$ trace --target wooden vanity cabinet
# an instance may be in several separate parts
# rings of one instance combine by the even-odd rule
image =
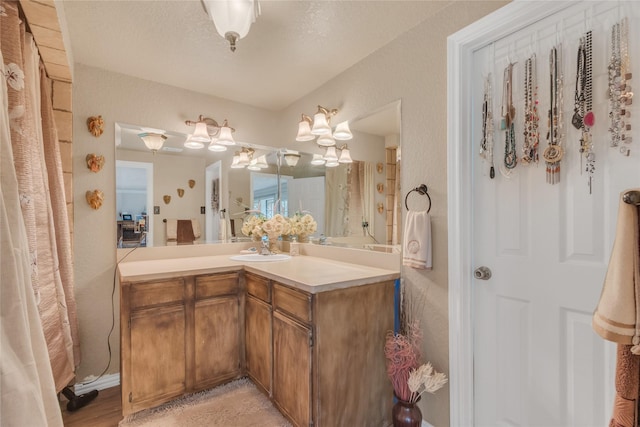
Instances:
[[[194,355],[194,390],[200,390],[205,389],[237,377],[241,376],[242,352],[241,322],[238,273],[195,276],[194,338],[195,342]]]
[[[238,271],[211,275],[191,276],[149,281],[122,281],[121,286],[121,372],[122,410],[125,415],[158,405],[186,394],[202,390],[241,376],[243,360],[242,331],[245,319],[239,315],[242,311],[240,286]]]
[[[272,365],[272,318],[271,295],[271,284],[268,279],[249,273],[245,273],[246,294],[245,307],[245,356],[247,374],[264,393],[271,397]]]
[[[386,332],[393,329],[393,281],[372,284],[311,294],[276,282],[272,283],[273,325],[273,377],[272,388],[273,400],[277,407],[298,427],[371,426],[387,426],[391,424],[392,390],[386,375],[384,348]]]

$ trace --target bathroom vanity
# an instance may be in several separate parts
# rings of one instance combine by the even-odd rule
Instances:
[[[124,262],[119,267],[121,297],[121,374],[123,414],[128,414],[247,375],[295,426],[329,426],[352,425],[381,426],[389,424],[392,404],[392,389],[386,374],[384,344],[386,332],[393,328],[393,304],[394,282],[400,272],[308,256],[294,257],[286,261],[246,263],[231,260],[228,254],[190,258]]]

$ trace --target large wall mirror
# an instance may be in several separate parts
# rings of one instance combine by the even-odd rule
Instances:
[[[323,243],[399,252],[400,230],[400,100],[373,112],[355,119],[350,123],[354,138],[346,143],[354,163],[341,163],[335,167],[328,167],[317,159],[324,155],[324,150],[313,142],[292,142],[291,147],[279,148],[247,143],[239,143],[222,152],[184,148],[187,134],[163,130],[166,138],[160,151],[150,151],[140,137],[141,133],[154,131],[143,126],[123,123],[116,123],[116,210],[117,234],[114,238],[118,247],[159,246],[184,243],[180,237],[186,235],[188,243],[192,232],[196,243],[213,243],[247,239],[241,232],[243,220],[257,210],[268,217],[278,212],[288,216],[300,211],[311,213],[319,224],[315,239],[324,236]],[[234,155],[244,152],[249,156],[249,166],[235,167]]]

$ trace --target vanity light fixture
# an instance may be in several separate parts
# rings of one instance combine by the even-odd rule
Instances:
[[[148,132],[144,132],[137,135],[143,140],[146,147],[154,153],[161,149],[165,140],[168,139],[166,135],[160,133]]]
[[[326,161],[321,154],[313,154],[313,157],[310,163],[313,165],[324,165]]]
[[[299,160],[301,156],[296,152],[286,152],[284,155],[284,159],[287,165],[291,167],[295,167],[298,163]]]
[[[233,157],[232,163],[230,167],[235,169],[236,168],[242,168],[250,166],[253,159],[254,150],[251,148],[243,147],[240,152],[235,152],[235,155]],[[266,164],[266,158],[265,161]]]
[[[195,130],[193,134],[188,137],[184,144],[186,148],[199,149],[203,148],[205,144],[208,144],[208,149],[212,151],[225,151],[227,146],[236,144],[231,133],[236,131],[228,125],[226,118],[221,126],[216,120],[200,115],[197,121],[186,120],[185,124],[189,126],[195,126]]]
[[[353,163],[353,161],[350,155],[350,152],[346,144],[340,148],[341,152],[338,162],[341,163]]]
[[[312,120],[310,116],[303,114],[299,124],[298,133],[296,137],[296,141],[311,141],[318,137],[317,144],[323,146],[331,146],[335,145],[335,140],[351,140],[353,136],[349,128],[348,121],[341,122],[336,127],[335,131],[332,132],[330,124],[330,118],[338,113],[338,109],[328,109],[318,104],[318,110]]]
[[[203,0],[204,5],[208,15],[215,25],[217,32],[229,42],[231,51],[235,53],[236,47],[236,42],[247,35],[252,24],[260,14],[260,5],[258,0]]]

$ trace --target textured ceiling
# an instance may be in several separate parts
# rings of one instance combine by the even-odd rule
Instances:
[[[231,52],[226,41],[218,34],[199,0],[166,1],[162,0],[130,1],[123,0],[85,1],[64,0],[62,4],[68,27],[74,61],[78,63],[277,111],[296,101],[448,5],[452,1],[367,1],[351,0],[329,1],[289,1],[261,0],[262,13],[253,24],[247,37],[239,41],[236,52]]]

